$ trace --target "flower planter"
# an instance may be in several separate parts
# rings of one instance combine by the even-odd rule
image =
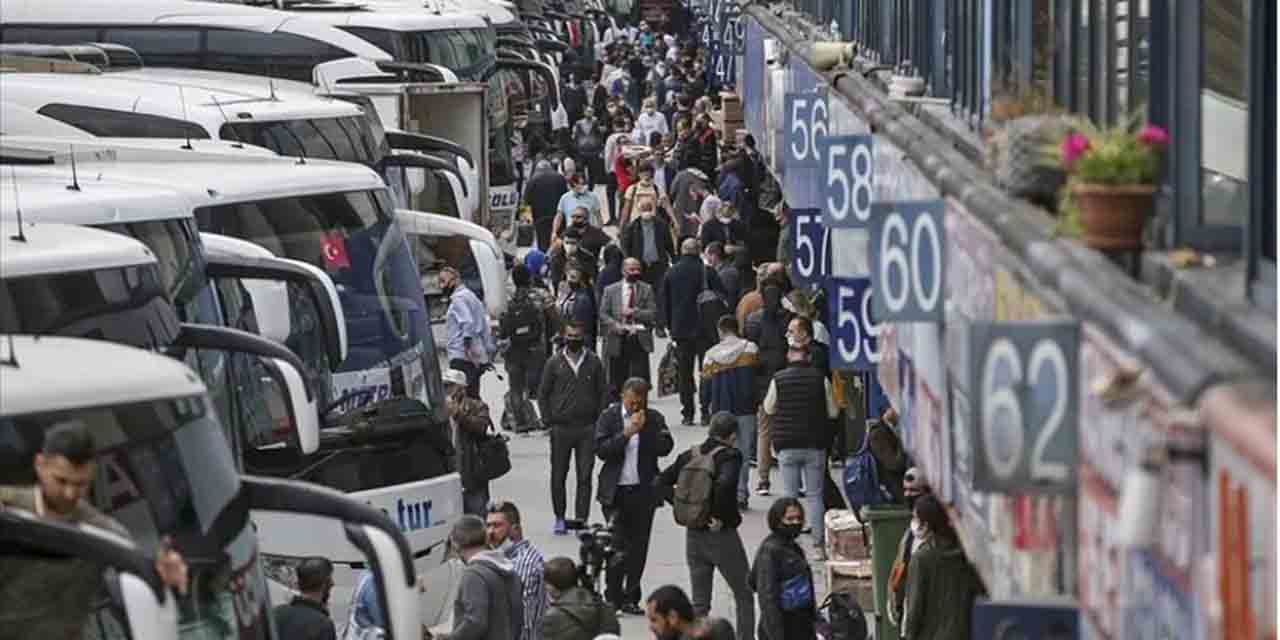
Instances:
[[[1142,235],[1144,224],[1152,209],[1153,203],[1154,186],[1149,184],[1111,185],[1086,183],[1074,185],[1073,192],[1079,209],[1084,243],[1094,249],[1110,251],[1137,250],[1142,248]]]

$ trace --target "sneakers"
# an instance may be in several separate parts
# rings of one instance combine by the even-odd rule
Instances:
[[[740,498],[738,501],[738,506],[741,511],[749,511],[749,500],[745,498]]]
[[[770,484],[767,482],[760,482],[757,487],[755,493],[759,496],[770,496],[771,494]]]
[[[705,411],[701,416],[700,425],[706,427],[710,425],[710,417]]]
[[[562,519],[556,519],[555,524],[553,530],[553,535],[562,536],[568,533],[566,521]]]
[[[682,418],[681,426],[694,426],[694,420],[692,416]]]

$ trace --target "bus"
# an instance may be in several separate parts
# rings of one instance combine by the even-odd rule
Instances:
[[[233,4],[168,0],[52,0],[7,0],[0,30],[0,43],[73,44],[83,42],[110,42],[131,47],[150,65],[228,71],[309,82],[315,65],[352,56],[385,62],[440,65],[453,70],[460,80],[486,82],[489,87],[487,112],[491,118],[487,188],[489,196],[477,220],[495,232],[511,227],[519,198],[511,139],[513,127],[499,70],[529,67],[530,61],[500,60],[492,30],[477,15],[434,16],[425,11],[390,13],[358,7],[348,11],[305,10],[306,5],[294,5],[300,12],[286,12]]]
[[[403,522],[416,562],[430,588],[422,595],[424,622],[433,625],[447,608],[444,583],[452,579],[446,556],[447,529],[461,512],[461,486],[449,455],[440,372],[417,270],[384,185],[372,170],[352,164],[318,160],[301,162],[269,154],[201,147],[212,143],[192,141],[193,149],[181,149],[182,141],[143,140],[76,148],[77,171],[125,184],[174,189],[186,196],[201,231],[251,241],[278,257],[302,261],[325,271],[337,286],[349,348],[340,364],[305,346],[318,341],[294,334],[284,343],[297,348],[324,410],[318,450],[310,452],[284,446],[276,432],[248,426],[235,429],[237,441],[252,433],[260,437],[238,446],[244,471],[316,482],[395,514],[407,504],[431,513],[430,521]],[[49,151],[54,167],[17,167],[17,177],[70,173],[70,157]],[[346,594],[356,585],[357,565],[339,567],[336,594]],[[296,538],[295,529],[264,530],[264,540],[274,541]],[[212,287],[222,308],[231,308],[221,286]],[[27,141],[28,146],[49,145],[49,141]]]
[[[156,548],[162,536],[171,538],[189,566],[188,595],[176,598],[179,637],[194,640],[277,640],[252,512],[297,514],[312,523],[308,538],[340,541],[374,568],[378,599],[390,614],[386,637],[401,640],[420,637],[414,598],[416,575],[403,535],[382,512],[350,500],[335,492],[303,483],[238,475],[219,418],[202,381],[181,362],[151,352],[101,340],[8,334],[0,336],[0,484],[21,486],[35,484],[33,460],[48,429],[67,423],[83,425],[96,438],[95,474],[88,498],[94,506],[120,523],[142,548]],[[112,606],[97,606],[86,624],[92,637],[120,637],[126,619]],[[137,632],[162,629],[163,620],[139,610]]]

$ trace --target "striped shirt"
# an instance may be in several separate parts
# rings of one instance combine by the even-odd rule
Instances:
[[[524,610],[523,640],[543,640],[542,629],[542,621],[548,607],[548,600],[544,580],[544,561],[540,552],[526,539],[510,547],[506,555],[513,562],[515,574],[519,577],[522,583]]]

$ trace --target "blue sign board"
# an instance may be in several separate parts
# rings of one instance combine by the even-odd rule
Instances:
[[[831,336],[830,361],[833,369],[863,371],[873,370],[880,361],[877,339],[881,329],[872,316],[872,288],[869,278],[851,278],[829,277],[826,281],[829,316],[827,323]]]
[[[972,637],[993,640],[1076,640],[1079,636],[1079,609],[1075,605],[1051,603],[980,601],[974,604],[972,615]]]
[[[846,135],[842,136],[824,136],[816,140],[819,162],[819,173],[823,188],[824,224],[833,228],[859,228],[867,226],[871,218],[873,194],[873,138],[869,135]]]
[[[831,239],[830,229],[821,223],[821,212],[811,209],[792,209],[792,237],[793,241],[792,278],[799,286],[823,286],[825,277],[832,272]]]
[[[876,315],[886,321],[913,321],[941,323],[944,317],[945,299],[944,276],[946,239],[945,234],[945,207],[941,200],[906,202],[877,202],[871,205],[871,229],[869,247],[869,260],[876,297]]]
[[[760,141],[768,140],[764,131],[764,78],[765,70],[764,47],[764,32],[755,19],[748,16],[740,24],[745,25],[745,35],[743,43],[743,80],[739,90],[741,96],[746,127]]]
[[[970,446],[974,490],[1004,493],[1073,493],[1076,486],[1078,440],[1080,324],[1076,321],[974,323],[970,328],[969,372],[971,395]]]
[[[812,169],[819,166],[817,140],[826,135],[829,112],[825,93],[815,92],[789,92],[784,95],[784,155],[786,168]]]

